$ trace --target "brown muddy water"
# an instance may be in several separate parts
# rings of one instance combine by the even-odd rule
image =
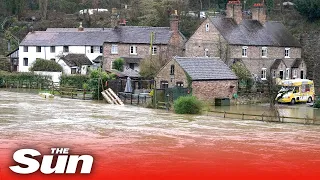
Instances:
[[[272,171],[280,168],[285,171],[297,171],[302,167],[319,166],[320,160],[320,126],[284,123],[273,123],[232,119],[203,115],[192,116],[186,115],[178,115],[161,110],[149,109],[131,106],[118,106],[95,102],[62,98],[46,99],[31,93],[13,92],[0,90],[0,157],[9,156],[12,151],[23,147],[35,147],[69,146],[87,151],[91,149],[102,151],[109,156],[103,160],[105,164],[111,164],[120,159],[146,157],[159,157],[157,161],[147,162],[141,162],[140,167],[144,168],[156,165],[160,163],[167,163],[170,168],[170,162],[184,162],[190,164],[195,164],[206,167],[210,161],[231,162],[236,159],[250,166],[259,166],[262,170]],[[254,113],[266,111],[264,107],[252,106],[243,106],[239,107],[229,107],[231,111],[250,111]],[[294,107],[282,107],[282,111],[287,112],[292,116],[307,113],[309,109],[301,106],[302,110],[298,110]],[[312,114],[318,116],[315,112],[312,108]]]

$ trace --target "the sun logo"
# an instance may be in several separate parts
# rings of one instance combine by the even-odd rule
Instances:
[[[90,173],[93,163],[93,157],[90,155],[69,155],[69,148],[51,148],[51,155],[43,155],[41,163],[41,167],[39,162],[33,157],[41,156],[41,153],[39,151],[32,149],[21,149],[16,151],[13,155],[14,161],[20,164],[15,166],[10,166],[10,168],[13,172],[21,174],[30,174],[35,172],[40,169],[43,174],[53,174],[51,173],[61,174],[65,173],[68,174],[72,174],[76,173],[78,163],[82,160],[82,165],[80,173],[86,174]],[[54,168],[51,167],[53,163],[54,155],[57,155],[56,163]]]

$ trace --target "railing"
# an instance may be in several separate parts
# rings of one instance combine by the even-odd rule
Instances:
[[[305,118],[300,117],[280,116],[276,116],[265,114],[266,113],[260,114],[255,114],[241,113],[233,112],[221,111],[211,110],[207,110],[203,112],[205,112],[210,113],[208,112],[222,114],[222,117],[225,118],[239,119],[246,120],[252,120],[269,122],[273,122],[290,123],[310,124],[315,124],[320,125],[320,119],[316,119],[315,115],[314,118],[305,117]]]

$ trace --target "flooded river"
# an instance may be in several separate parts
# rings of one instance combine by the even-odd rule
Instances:
[[[215,170],[227,174],[232,171],[247,174],[253,170],[260,173],[283,174],[289,177],[297,175],[320,174],[320,126],[310,125],[279,123],[272,123],[221,118],[212,116],[202,115],[196,116],[178,115],[164,111],[128,106],[118,106],[95,102],[60,98],[56,97],[50,100],[42,98],[35,94],[4,91],[0,90],[0,159],[10,158],[15,150],[27,147],[47,151],[52,147],[70,147],[72,152],[89,153],[95,156],[95,169],[123,176],[124,172],[135,172],[138,179],[145,175],[146,180],[149,174],[161,174],[165,177],[179,177],[183,172],[186,176],[189,173],[204,178],[200,175],[211,173]],[[1,169],[5,171],[12,162],[0,164]]]

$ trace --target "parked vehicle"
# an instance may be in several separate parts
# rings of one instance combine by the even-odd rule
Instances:
[[[293,79],[291,80],[284,80],[280,82],[281,88],[281,89],[278,93],[277,98],[276,96],[276,101],[280,103],[289,103],[294,104],[298,102],[306,102],[310,103],[314,100],[315,94],[314,87],[314,83],[312,80],[304,79]]]

